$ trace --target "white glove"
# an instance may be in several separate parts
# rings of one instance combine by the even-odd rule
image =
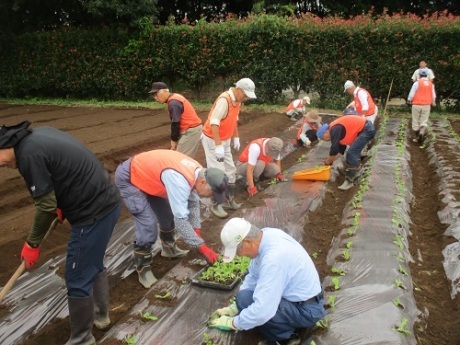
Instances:
[[[215,147],[215,152],[216,158],[218,162],[222,162],[224,161],[224,157],[225,153],[223,145],[219,145]]]
[[[213,315],[224,316],[224,315],[227,316],[233,317],[239,314],[239,311],[237,307],[235,302],[232,303],[232,304],[228,306],[217,310],[213,312]]]
[[[237,152],[240,148],[240,141],[239,137],[234,137],[233,140],[233,147]]]
[[[311,146],[311,142],[305,134],[301,134],[300,137],[301,141],[302,140],[304,148],[305,147],[309,147]]]

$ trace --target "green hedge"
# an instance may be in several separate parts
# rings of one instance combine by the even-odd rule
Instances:
[[[345,79],[351,79],[365,87],[378,99],[385,99],[392,79],[393,83],[392,96],[406,98],[412,84],[410,77],[421,59],[428,61],[436,74],[436,86],[439,97],[457,102],[460,98],[460,18],[442,15],[421,19],[414,16],[379,17],[361,16],[348,21],[333,17],[322,20],[308,15],[298,19],[289,19],[272,16],[257,16],[243,21],[231,20],[219,24],[200,22],[195,27],[170,25],[154,28],[146,20],[137,32],[116,31],[112,29],[93,30],[69,29],[50,32],[29,33],[16,37],[0,37],[0,59],[0,97],[48,96],[111,99],[143,99],[152,81],[162,79],[176,89],[180,86],[194,93],[197,98],[218,81],[221,88],[229,86],[241,77],[250,77],[255,81],[259,102],[276,102],[284,88],[295,87],[319,94],[321,103],[344,102],[343,87]]]

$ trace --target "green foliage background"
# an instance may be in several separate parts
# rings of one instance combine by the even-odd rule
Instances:
[[[227,88],[242,76],[254,79],[259,102],[275,102],[280,100],[282,90],[289,87],[318,93],[321,105],[329,105],[344,101],[343,84],[346,79],[351,79],[371,91],[375,98],[384,100],[393,79],[392,96],[406,98],[412,84],[410,77],[421,59],[428,61],[436,76],[436,87],[439,98],[454,100],[453,106],[459,107],[460,91],[460,19],[443,14],[421,19],[411,15],[373,18],[365,15],[346,20],[335,17],[323,19],[309,15],[292,19],[263,15],[241,21],[229,20],[219,24],[200,22],[195,26],[181,25],[168,25],[155,28],[148,19],[141,20],[137,31],[110,29],[90,30],[71,28],[48,32],[27,33],[19,36],[0,36],[0,97],[44,96],[134,100],[144,99],[152,81],[163,80],[174,90],[178,87],[192,91],[198,99],[211,87]]]

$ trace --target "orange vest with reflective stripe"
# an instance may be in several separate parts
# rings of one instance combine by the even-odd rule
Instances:
[[[210,122],[211,115],[216,105],[217,101],[221,98],[226,98],[228,105],[228,112],[226,117],[220,121],[219,130],[219,134],[221,141],[225,140],[230,139],[233,135],[237,126],[238,117],[240,110],[241,103],[234,105],[228,92],[224,92],[217,98],[212,107],[208,116],[208,118],[203,127],[203,132],[208,138],[213,138],[212,130]]]
[[[358,135],[361,132],[365,125],[367,120],[363,117],[355,115],[347,115],[349,116],[344,116],[334,121],[330,124],[330,128],[338,124],[344,125],[346,133],[344,138],[340,142],[341,145],[351,145]]]
[[[302,101],[299,99],[293,101],[287,106],[286,111],[287,112],[295,108],[303,108]],[[297,102],[295,101],[299,101],[299,103],[297,107],[294,107],[294,102]]]
[[[198,116],[195,110],[191,104],[186,98],[179,94],[174,93],[167,100],[168,104],[172,100],[177,100],[183,104],[184,110],[181,116],[180,125],[180,133],[184,133],[187,129],[198,126],[202,123],[201,119]]]
[[[316,123],[311,123],[307,120],[305,119],[302,125],[299,129],[297,135],[297,139],[300,140],[300,136],[302,132],[302,130],[304,126],[304,124],[308,124],[312,129],[313,130],[317,131],[318,129],[318,124]]]
[[[431,105],[433,102],[433,98],[432,91],[433,85],[431,81],[429,80],[421,79],[417,81],[418,83],[418,88],[412,100],[412,104],[417,105]]]
[[[177,151],[160,149],[141,153],[134,156],[131,161],[130,168],[130,175],[131,183],[142,191],[149,195],[167,198],[166,188],[161,180],[161,174],[166,169],[172,169],[183,175],[190,185],[191,190],[195,182],[195,171],[202,167],[198,162],[183,154]]]
[[[264,141],[268,139],[269,138],[260,138],[250,142],[245,148],[239,157],[239,161],[244,162],[242,163],[248,162],[249,154],[249,149],[251,145],[252,144],[254,143],[260,146],[260,154],[258,158],[258,160],[264,161],[267,164],[271,162],[272,161],[272,157],[268,156],[269,155],[264,154]]]
[[[359,88],[359,89],[355,96],[354,97],[355,106],[358,113],[358,114],[362,115],[362,105],[359,99],[358,94],[359,91],[364,91],[367,95],[368,104],[368,108],[366,116],[372,116],[375,112],[375,102],[374,102],[372,97],[368,91],[362,88]]]

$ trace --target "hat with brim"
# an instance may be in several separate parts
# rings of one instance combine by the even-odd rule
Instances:
[[[255,92],[255,85],[253,81],[249,78],[243,78],[236,82],[235,85],[236,87],[241,89],[249,99],[255,99],[257,98]]]
[[[152,94],[154,94],[163,89],[168,89],[167,85],[163,82],[153,82],[151,90],[147,93]]]
[[[317,136],[319,139],[323,139],[325,133],[329,128],[329,124],[323,124],[319,130],[317,132]]]
[[[221,170],[216,168],[207,168],[205,173],[206,181],[212,189],[214,198],[217,204],[221,204],[225,203],[226,199],[226,195],[225,193],[227,188],[228,182],[228,178],[225,173]]]
[[[352,82],[353,81],[347,80],[344,85],[344,92],[348,91],[346,90],[348,89],[356,85]]]
[[[321,118],[319,115],[318,111],[314,110],[310,110],[312,111],[307,112],[304,116],[307,121],[312,122],[320,123],[321,122]]]
[[[266,147],[266,151],[267,155],[268,155],[274,159],[278,159],[278,158],[282,151],[284,145],[283,141],[280,138],[274,137],[267,142]]]
[[[236,255],[238,245],[241,243],[250,231],[251,227],[251,223],[242,218],[232,218],[225,224],[221,232],[221,240],[224,246],[223,262],[229,262],[233,260]]]
[[[32,130],[28,129],[31,123],[28,121],[24,121],[16,125],[11,126],[7,126],[3,125],[0,129],[0,149],[5,149],[14,147],[18,143],[27,136],[32,133]]]

